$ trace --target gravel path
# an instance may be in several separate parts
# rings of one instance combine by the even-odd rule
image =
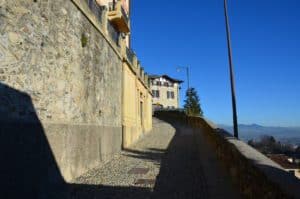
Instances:
[[[113,160],[99,168],[93,170],[76,180],[74,185],[72,194],[73,198],[91,198],[95,199],[99,198],[126,198],[130,199],[163,198],[161,199],[170,198],[237,198],[232,189],[230,181],[223,172],[210,148],[205,142],[201,132],[197,132],[189,128],[172,124],[173,125],[154,119],[153,124],[153,131],[141,139],[136,145],[116,156]]]

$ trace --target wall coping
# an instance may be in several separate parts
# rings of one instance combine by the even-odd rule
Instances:
[[[145,82],[143,81],[142,80],[138,75],[136,71],[134,69],[132,64],[130,64],[127,60],[123,61],[127,64],[130,70],[134,75],[136,78],[143,86],[148,92],[152,97],[152,94],[151,89],[147,86]]]
[[[278,164],[260,152],[243,141],[237,139],[232,135],[223,129],[218,128],[218,126],[213,123],[205,118],[202,118],[210,127],[225,138],[225,140],[231,144],[246,158],[257,168],[264,173],[269,180],[278,185],[287,193],[291,194],[295,198],[300,198],[300,180],[296,178],[296,177],[289,173],[282,167]]]

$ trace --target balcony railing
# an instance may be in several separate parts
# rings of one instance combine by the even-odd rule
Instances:
[[[104,20],[106,20],[106,17],[104,16],[106,13],[105,7],[103,6],[99,6],[97,2],[94,0],[86,0],[88,6],[93,14],[97,17],[98,21],[101,25],[105,25]],[[110,22],[108,22],[106,27],[108,35],[111,39],[112,41],[118,45],[119,45],[119,33],[115,28]]]
[[[139,74],[141,78],[142,79],[143,79],[143,75],[144,69],[142,66],[140,69],[140,73]]]
[[[119,45],[119,32],[116,31],[116,30],[110,22],[108,22],[107,25],[107,31],[110,38],[118,45]]]
[[[123,15],[125,22],[126,20],[127,25],[129,23],[129,19],[128,15],[122,5],[121,7],[122,17]]]
[[[126,48],[126,53],[127,59],[130,63],[131,64],[133,65],[135,53],[129,48]]]
[[[103,8],[98,5],[95,0],[87,0],[87,3],[90,9],[97,18],[98,19],[100,23],[102,23],[103,17],[102,18],[103,14]]]
[[[125,21],[126,21],[127,24],[129,21],[128,15],[125,10],[121,4],[122,3],[114,2],[109,2],[108,7],[109,12],[113,12],[118,11],[120,5],[120,9],[122,16],[123,16]]]
[[[110,2],[108,6],[109,8],[109,10],[108,17],[111,22],[116,28],[119,32],[128,33],[130,32],[129,24],[129,20],[128,15],[124,9],[121,3],[121,1],[116,1],[118,2]]]

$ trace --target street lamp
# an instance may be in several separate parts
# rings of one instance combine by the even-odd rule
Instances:
[[[190,82],[189,78],[190,76],[189,71],[189,67],[187,66],[188,67],[179,66],[181,67],[177,67],[177,72],[179,72],[183,69],[186,70],[187,80],[187,88],[189,92],[190,86]]]
[[[232,54],[231,41],[230,28],[228,15],[227,4],[227,0],[224,0],[224,10],[226,27],[227,39],[228,54],[229,62],[230,75],[231,89],[232,102],[233,118],[234,133],[234,137],[238,138],[238,125],[237,112],[236,103],[235,84],[234,71],[232,59]]]
[[[184,70],[186,70],[187,80],[187,93],[189,98],[190,96],[190,78],[189,80],[190,74],[189,73],[190,71],[188,66],[183,67],[185,66],[179,66],[176,68],[177,72],[179,72],[183,69]],[[187,121],[186,122],[188,123],[188,118],[186,118]]]

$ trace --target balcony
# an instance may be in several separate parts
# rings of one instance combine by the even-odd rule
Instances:
[[[113,2],[109,3],[109,7],[108,18],[109,20],[118,31],[124,33],[129,33],[130,31],[129,24],[129,20],[128,16],[126,12],[122,6],[121,1],[117,1],[119,2]]]
[[[129,63],[133,65],[134,61],[134,58],[135,54],[131,49],[127,48],[126,49],[126,57]]]
[[[103,8],[93,0],[87,0],[87,2],[88,6],[95,16],[96,16],[100,23],[103,23]]]

